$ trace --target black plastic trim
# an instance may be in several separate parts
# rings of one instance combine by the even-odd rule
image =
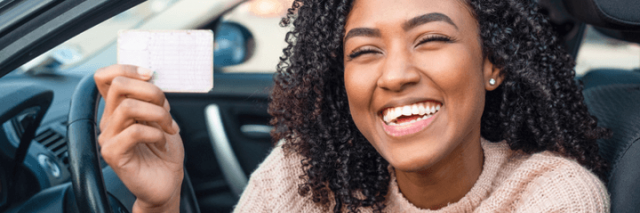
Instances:
[[[53,212],[70,212],[65,207],[65,199],[67,199],[68,193],[66,192],[70,191],[70,184],[67,183],[49,188],[42,191],[37,194],[24,203],[18,213],[30,213]]]
[[[0,91],[6,94],[0,100],[0,124],[23,112],[26,108],[37,107],[37,111],[29,125],[25,127],[25,130],[20,139],[20,142],[13,156],[13,165],[8,165],[9,176],[9,189],[3,189],[10,193],[14,192],[16,185],[11,183],[16,181],[17,175],[23,167],[23,163],[26,156],[35,133],[52,101],[53,97],[53,91],[32,84],[17,83],[5,84],[0,85]],[[0,200],[0,207],[4,207],[12,202],[10,195],[6,200]]]
[[[59,3],[11,31],[4,34],[0,38],[0,77],[1,77],[39,55],[85,30],[109,18],[144,1],[141,0],[94,0],[90,1],[74,0],[68,0]]]
[[[23,0],[25,1],[12,2],[13,4],[8,8],[3,8],[0,12],[0,33],[21,22],[25,20],[29,17],[34,15],[49,6],[58,0]]]

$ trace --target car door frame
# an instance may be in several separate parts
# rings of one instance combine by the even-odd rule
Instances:
[[[144,0],[93,0],[89,1],[77,0],[55,0],[42,9],[27,17],[5,31],[0,33],[0,78],[23,64],[71,38],[76,35],[117,14],[144,2]],[[17,4],[28,1],[14,1]],[[0,10],[0,15],[4,12]]]

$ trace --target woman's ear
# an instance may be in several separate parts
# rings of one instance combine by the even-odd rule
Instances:
[[[504,75],[502,74],[502,70],[498,68],[486,57],[483,64],[483,72],[485,88],[488,91],[492,91],[496,89],[503,81],[504,79]]]

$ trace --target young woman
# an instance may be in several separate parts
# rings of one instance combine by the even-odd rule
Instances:
[[[406,0],[396,1],[336,0],[329,1],[297,0],[282,23],[296,27],[287,36],[288,46],[285,50],[276,74],[270,112],[273,116],[274,136],[280,143],[252,175],[235,211],[240,212],[536,212],[609,212],[609,198],[601,177],[607,166],[598,155],[596,140],[608,134],[587,111],[579,86],[574,81],[573,60],[565,51],[532,0]],[[159,89],[146,82],[148,69],[115,65],[99,70],[95,75],[96,82],[107,103],[101,124],[100,142],[103,156],[137,198],[133,211],[144,212],[167,211],[177,212],[182,171],[183,150],[178,128],[168,112],[169,105]]]

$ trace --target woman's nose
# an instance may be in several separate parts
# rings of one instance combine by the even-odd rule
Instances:
[[[413,66],[409,58],[409,53],[405,51],[396,51],[392,53],[389,53],[385,59],[382,69],[382,73],[379,78],[377,82],[378,87],[390,91],[399,92],[405,89],[409,86],[416,84],[420,81],[420,77],[419,72],[415,66]]]

